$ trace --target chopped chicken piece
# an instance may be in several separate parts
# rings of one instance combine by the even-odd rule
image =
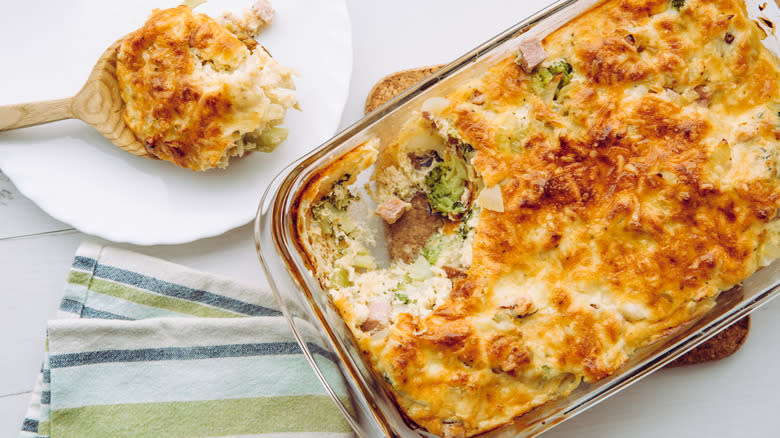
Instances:
[[[259,0],[248,10],[244,10],[240,17],[232,12],[225,12],[217,21],[246,44],[253,45],[251,40],[261,32],[266,27],[271,24],[275,11],[267,0]]]
[[[389,224],[394,224],[404,213],[410,209],[412,205],[410,203],[403,201],[396,197],[394,197],[385,201],[376,208],[375,213]]]
[[[385,327],[389,324],[391,310],[391,306],[389,302],[385,300],[377,300],[368,304],[369,314],[366,320],[360,326],[362,331],[369,332],[381,329]]]
[[[538,39],[529,39],[521,42],[519,46],[519,52],[516,61],[517,63],[526,73],[530,73],[547,58],[547,54],[541,43]]]
[[[696,102],[704,106],[708,106],[710,102],[713,95],[713,92],[709,86],[704,84],[700,84],[695,87],[694,90],[699,96]]]
[[[268,1],[264,0],[258,0],[251,8],[251,12],[265,24],[269,24],[272,20],[275,12]]]

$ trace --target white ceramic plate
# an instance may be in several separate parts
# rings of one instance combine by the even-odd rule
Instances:
[[[19,190],[52,216],[85,232],[114,241],[145,245],[182,243],[220,234],[250,221],[268,181],[285,165],[322,143],[336,131],[347,96],[352,64],[351,28],[344,0],[271,0],[276,12],[274,24],[257,38],[281,64],[295,68],[299,73],[296,83],[302,111],[290,111],[284,124],[290,131],[289,138],[272,153],[254,153],[232,162],[227,169],[196,173],[165,162],[136,157],[120,150],[82,122],[72,120],[0,133],[0,169],[13,180]],[[3,59],[0,69],[0,105],[67,97],[79,91],[98,57],[112,42],[141,25],[152,9],[170,7],[181,2],[173,0],[72,0],[30,0],[4,3],[0,15],[0,46]],[[240,11],[254,0],[212,0],[196,9],[214,16],[225,10]]]

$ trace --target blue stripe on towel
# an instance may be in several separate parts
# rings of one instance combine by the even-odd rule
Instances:
[[[225,357],[237,357],[267,355],[278,355],[303,354],[297,342],[278,342],[276,343],[240,344],[209,346],[183,347],[154,348],[131,350],[108,350],[77,353],[56,354],[50,355],[50,369],[101,363],[116,362],[131,362],[173,360],[192,360]],[[332,354],[315,344],[308,344],[311,351],[335,362]]]
[[[81,318],[94,319],[107,319],[132,320],[132,318],[120,315],[115,314],[110,312],[99,310],[89,307],[84,307],[84,308],[81,314]]]
[[[63,299],[60,305],[60,310],[78,315],[83,318],[94,319],[111,319],[132,320],[132,318],[84,306],[81,302],[74,300],[63,298]]]
[[[242,301],[202,290],[194,289],[178,284],[172,283],[134,272],[100,264],[94,270],[95,277],[106,279],[164,295],[201,303],[247,315],[256,316],[282,316],[280,311]]]
[[[90,258],[81,256],[75,256],[72,264],[72,268],[91,272],[94,268],[97,263],[95,259]]]
[[[28,418],[25,418],[23,422],[22,429],[22,431],[27,432],[36,432],[37,434],[38,430],[39,422],[36,420]]]
[[[66,298],[63,298],[60,305],[59,309],[66,312],[71,313],[78,315],[81,315],[83,308],[83,303],[78,301]]]

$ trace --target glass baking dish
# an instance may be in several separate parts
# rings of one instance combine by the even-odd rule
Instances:
[[[407,422],[378,379],[364,362],[350,332],[323,289],[308,268],[294,238],[292,214],[296,198],[309,179],[329,163],[368,140],[375,138],[382,143],[392,138],[411,112],[429,98],[446,95],[466,79],[476,76],[517,48],[521,36],[541,39],[573,18],[596,5],[603,0],[560,0],[524,20],[456,60],[359,121],[285,169],[274,179],[262,197],[255,223],[255,236],[257,251],[271,287],[303,351],[318,376],[359,437],[387,436],[414,437],[432,435]],[[780,259],[753,275],[740,286],[721,294],[715,307],[702,318],[685,326],[669,337],[641,349],[616,373],[594,384],[583,384],[566,397],[543,405],[515,419],[512,423],[482,435],[486,437],[529,437],[534,436],[578,414],[667,364],[767,302],[780,293]],[[776,55],[780,55],[780,42],[774,32],[774,23],[780,22],[780,11],[777,2],[746,0],[750,15],[767,34],[764,44]],[[328,376],[322,369],[323,361],[333,361],[339,366],[342,376]],[[371,172],[370,167],[361,174],[361,180],[352,187],[362,186]]]

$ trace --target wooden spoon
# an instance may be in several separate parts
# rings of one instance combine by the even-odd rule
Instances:
[[[107,139],[120,148],[135,155],[153,158],[146,150],[143,143],[139,142],[133,133],[127,126],[123,117],[124,103],[121,99],[119,85],[116,74],[117,51],[122,40],[121,39],[109,47],[101,56],[93,68],[89,77],[82,89],[74,97],[47,101],[0,106],[0,132],[7,130],[42,124],[65,119],[77,118],[89,124]]]

